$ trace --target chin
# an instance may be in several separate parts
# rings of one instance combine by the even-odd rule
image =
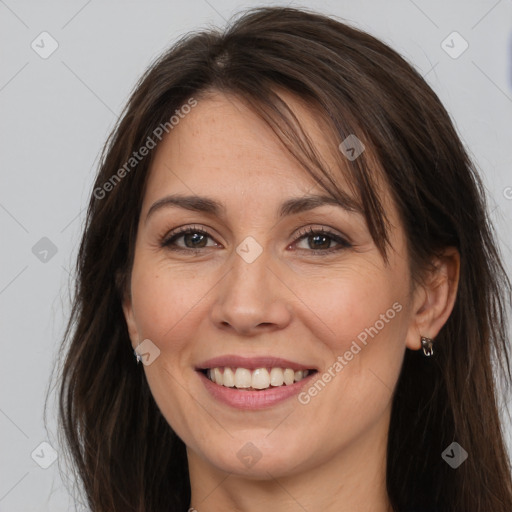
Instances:
[[[208,446],[199,456],[209,464],[221,471],[251,479],[264,480],[291,475],[303,469],[306,462],[303,451],[303,446],[297,443],[290,443],[286,445],[281,439],[275,443],[269,443],[268,439],[261,442],[256,441],[252,442],[249,435],[245,440],[230,441],[229,445],[215,444],[215,449],[211,450]],[[266,446],[261,446],[264,442]]]

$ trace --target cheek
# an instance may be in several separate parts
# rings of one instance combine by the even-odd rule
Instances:
[[[303,402],[314,399],[319,408],[327,407],[334,402],[339,403],[338,411],[340,418],[365,404],[364,409],[378,411],[388,402],[399,374],[405,349],[404,341],[407,330],[406,293],[406,279],[396,280],[392,274],[381,271],[368,272],[363,276],[357,271],[346,269],[337,279],[323,280],[304,279],[301,286],[297,281],[298,293],[308,307],[303,309],[302,323],[307,323],[310,330],[316,333],[316,337],[323,345],[326,366],[319,379],[325,374],[326,387],[320,382],[315,389],[307,390]],[[324,395],[323,399],[315,399],[317,395]]]
[[[185,326],[189,325],[194,316],[194,308],[198,305],[208,289],[207,280],[196,279],[190,272],[171,271],[153,263],[145,265],[142,260],[139,265],[134,265],[132,276],[132,302],[140,337],[150,339],[157,344],[165,345],[165,341],[172,338],[174,351],[183,337],[179,333]]]
[[[329,273],[329,278],[325,275],[297,275],[293,285],[294,292],[301,302],[297,304],[303,315],[302,321],[309,324],[310,330],[316,330],[317,336],[337,354],[349,349],[352,341],[358,339],[362,343],[379,335],[385,338],[398,338],[404,313],[404,304],[407,299],[405,288],[393,275],[379,268],[366,266],[365,270],[354,267],[335,269]]]
[[[201,299],[205,294],[205,280],[194,279],[190,272],[171,271],[152,261],[146,264],[142,258],[134,265],[132,275],[132,302],[140,340],[149,339],[160,349],[159,357],[150,365],[143,367],[153,397],[163,415],[174,430],[192,446],[195,442],[189,433],[195,431],[189,415],[191,397],[189,387],[192,371],[190,367],[190,354],[194,346],[190,342],[190,334],[198,322],[198,315],[205,313],[201,308]]]

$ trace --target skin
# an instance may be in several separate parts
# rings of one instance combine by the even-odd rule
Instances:
[[[166,420],[187,446],[192,494],[191,505],[200,512],[273,510],[288,511],[318,510],[342,512],[391,511],[385,485],[386,447],[393,390],[397,381],[406,347],[419,351],[421,334],[434,339],[451,312],[455,298],[459,272],[459,255],[451,248],[437,262],[438,271],[427,276],[424,284],[412,287],[403,228],[385,185],[382,189],[385,208],[391,222],[389,261],[386,265],[370,235],[363,217],[332,204],[279,219],[276,211],[285,199],[324,192],[287,152],[267,125],[239,100],[216,92],[199,100],[198,105],[183,118],[156,150],[141,211],[129,294],[122,303],[133,347],[148,338],[160,349],[160,355],[144,369],[151,391]],[[360,351],[308,404],[300,404],[295,396],[265,411],[242,411],[213,400],[194,368],[210,357],[231,354],[246,356],[273,355],[325,370],[347,351],[359,334],[378,320],[396,302],[403,307]],[[146,218],[152,203],[174,192],[213,197],[226,207],[225,216],[218,217],[177,207],[162,208]],[[318,121],[302,103],[284,92],[282,96],[299,116],[307,133],[330,165],[334,169],[333,143],[327,141]],[[194,226],[209,233],[198,252],[177,252],[160,245],[161,239],[179,226]],[[331,238],[320,247],[342,249],[319,255],[312,237],[299,238],[301,228],[327,229],[350,240],[352,247],[343,247]],[[252,236],[264,250],[256,260],[248,264],[235,250],[247,236]],[[236,453],[250,441],[262,457],[250,468],[242,464]],[[193,245],[190,234],[174,241],[184,250]]]

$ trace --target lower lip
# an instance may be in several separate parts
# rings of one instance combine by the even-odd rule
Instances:
[[[206,388],[215,399],[235,408],[246,410],[259,410],[269,408],[293,396],[298,395],[301,389],[315,373],[309,375],[301,380],[290,385],[284,385],[277,387],[271,387],[265,390],[257,391],[240,390],[219,385],[213,382],[201,372],[197,371]]]

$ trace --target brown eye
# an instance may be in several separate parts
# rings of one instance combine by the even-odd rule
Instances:
[[[181,228],[177,231],[169,234],[161,241],[161,246],[171,250],[188,252],[203,249],[209,247],[213,247],[207,245],[210,235],[206,232],[204,230],[192,227]],[[178,244],[177,241],[182,239],[183,243]],[[213,246],[218,246],[215,242]]]
[[[335,233],[324,229],[317,229],[309,228],[306,232],[302,232],[293,244],[306,240],[310,252],[320,254],[331,253],[353,246],[343,238]],[[337,247],[330,246],[333,242],[337,244]],[[299,250],[309,250],[300,247]]]
[[[186,246],[190,248],[204,247],[207,239],[207,235],[195,232],[187,233],[182,235],[184,241]]]

